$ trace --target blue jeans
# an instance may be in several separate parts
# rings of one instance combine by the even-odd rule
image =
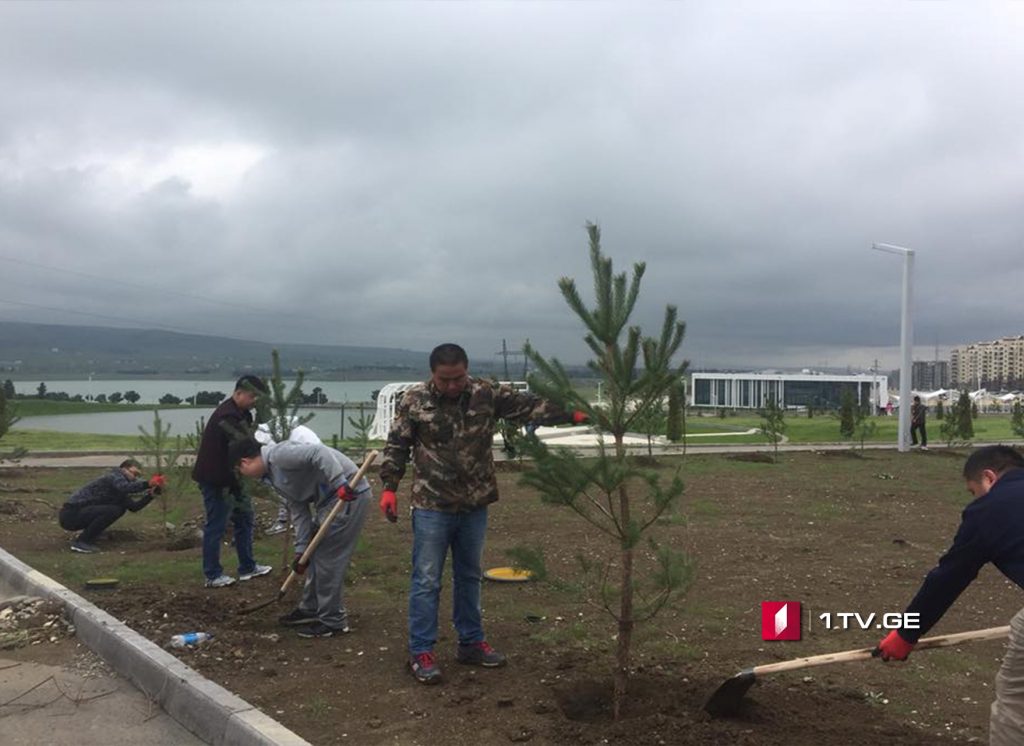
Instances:
[[[223,539],[229,514],[233,522],[235,543],[239,564],[239,574],[249,572],[255,569],[256,564],[253,554],[253,535],[254,519],[252,511],[235,508],[235,498],[229,494],[226,488],[215,487],[208,484],[198,483],[203,496],[206,518],[203,534],[203,573],[208,580],[215,579],[223,574],[223,568],[220,562],[220,546]]]
[[[449,513],[418,508],[413,511],[412,518],[414,540],[412,558],[412,574],[409,598],[409,652],[414,655],[432,650],[437,641],[439,601],[443,569],[447,553],[451,548],[453,573],[453,619],[460,645],[484,641],[480,602],[482,573],[480,567],[487,522],[487,506],[467,512]]]

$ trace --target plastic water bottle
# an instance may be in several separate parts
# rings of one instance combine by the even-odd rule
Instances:
[[[205,632],[188,632],[190,633],[178,634],[171,636],[171,646],[177,648],[201,644],[207,640],[212,639],[213,635]]]

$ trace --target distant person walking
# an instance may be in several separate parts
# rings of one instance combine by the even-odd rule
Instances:
[[[918,440],[917,434],[920,433],[921,440],[920,445],[923,450],[927,450],[926,416],[927,408],[921,401],[920,396],[914,396],[911,408],[911,426],[910,431],[913,446],[918,446]]]
[[[148,481],[141,479],[141,465],[134,459],[127,459],[103,476],[90,482],[72,494],[59,512],[59,524],[65,530],[82,532],[71,542],[71,551],[81,553],[96,553],[100,551],[93,543],[101,534],[128,511],[137,512],[149,504],[165,483],[164,476],[155,475]]]
[[[238,563],[239,579],[244,581],[271,573],[272,567],[257,564],[253,554],[253,531],[254,517],[250,498],[242,492],[242,486],[229,460],[228,449],[232,440],[247,436],[253,425],[251,410],[260,396],[267,394],[267,386],[258,376],[246,375],[237,380],[233,394],[219,405],[210,416],[202,435],[192,475],[203,496],[206,519],[203,534],[203,570],[206,580],[206,587],[217,588],[229,586],[236,582],[235,578],[225,574],[220,561],[220,546],[225,532],[228,516],[232,519]]]

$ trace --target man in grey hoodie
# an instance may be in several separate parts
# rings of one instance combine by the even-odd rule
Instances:
[[[364,478],[354,485],[348,484],[358,470],[356,464],[342,453],[321,443],[303,444],[289,441],[261,446],[255,439],[238,440],[229,447],[229,460],[244,476],[265,481],[287,501],[295,531],[295,559],[292,569],[303,575],[307,569],[300,557],[338,499],[347,503],[335,517],[323,539],[313,553],[308,564],[309,574],[298,607],[278,620],[284,625],[298,627],[299,636],[308,638],[329,637],[350,631],[343,599],[345,573],[366,517],[371,498],[370,483]]]

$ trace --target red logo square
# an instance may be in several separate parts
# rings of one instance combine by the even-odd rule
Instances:
[[[801,603],[794,601],[762,601],[761,606],[761,617],[762,639],[770,641],[782,640],[787,641],[799,641],[801,637]]]

